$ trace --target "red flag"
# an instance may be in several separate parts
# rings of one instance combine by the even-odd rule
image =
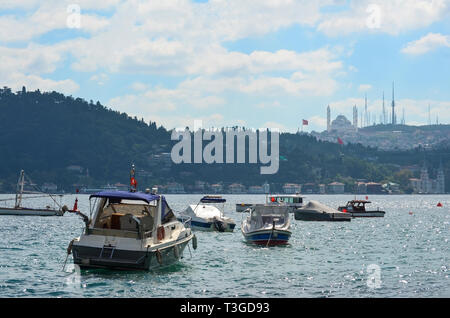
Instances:
[[[308,120],[304,120],[303,118],[303,125],[308,125]]]
[[[337,139],[339,144],[343,145],[344,143],[341,138],[337,137],[339,138]]]

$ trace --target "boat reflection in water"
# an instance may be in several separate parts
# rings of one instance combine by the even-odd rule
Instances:
[[[243,221],[241,224],[241,230],[245,240],[249,243],[268,246],[279,245],[286,245],[291,236],[290,225],[290,219],[288,209],[286,206],[278,205],[256,204],[246,211],[250,213]]]
[[[74,264],[79,265],[82,269],[91,268],[100,268],[134,270],[147,270],[175,263],[180,259],[187,244],[191,241],[196,249],[196,239],[189,227],[188,222],[184,223],[179,222],[163,196],[147,192],[103,191],[91,195],[89,200],[96,200],[91,218],[78,211],[73,211],[82,217],[86,225],[84,233],[69,244],[68,253],[73,252]]]

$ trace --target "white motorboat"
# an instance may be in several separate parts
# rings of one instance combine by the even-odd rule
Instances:
[[[241,224],[241,231],[246,241],[253,244],[269,246],[278,245],[286,245],[292,233],[290,230],[290,218],[288,210],[286,206],[279,205],[257,204],[248,209],[249,214],[246,219],[245,218]]]
[[[293,213],[297,208],[303,207],[303,201],[304,197],[298,193],[294,194],[282,194],[270,195],[266,196],[266,204],[279,205],[289,206],[289,213]],[[245,203],[237,203],[236,206],[236,212],[245,212],[249,208],[253,206],[253,204]]]
[[[194,229],[208,231],[231,232],[235,229],[236,222],[231,218],[224,216],[224,204],[226,200],[220,196],[205,196],[195,205],[189,205],[184,211],[180,213],[179,219],[182,221],[190,219],[191,228]]]
[[[36,191],[24,191],[25,177],[24,170],[21,170],[19,179],[17,185],[15,198],[4,199],[0,200],[5,202],[8,201],[15,201],[14,207],[0,207],[0,215],[10,215],[33,216],[62,216],[68,209],[66,205],[62,206],[60,202],[55,199],[54,195],[41,192],[36,187]],[[42,198],[40,197],[49,197],[53,200],[54,204],[53,208],[49,205],[43,208],[34,208],[21,206],[24,199]],[[30,196],[24,196],[24,194],[33,194]],[[29,179],[29,184],[33,184]]]
[[[89,199],[96,201],[89,217],[78,211],[72,211],[82,216],[86,225],[84,233],[69,244],[68,253],[73,252],[73,262],[83,268],[100,268],[134,270],[147,270],[176,263],[182,256],[185,248],[191,240],[195,250],[196,246],[196,239],[190,228],[177,220],[173,212],[162,195],[153,194],[149,192],[103,191],[91,195]]]

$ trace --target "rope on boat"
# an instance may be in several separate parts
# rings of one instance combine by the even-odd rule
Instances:
[[[67,248],[67,253],[64,263],[62,270],[63,271],[64,271],[68,257],[71,253],[74,241],[74,238],[69,244]]]

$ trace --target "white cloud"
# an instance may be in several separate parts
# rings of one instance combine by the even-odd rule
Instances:
[[[395,35],[407,31],[421,28],[429,26],[434,23],[442,20],[448,15],[450,8],[448,0],[398,0],[394,1],[380,0],[352,0],[349,5],[349,9],[327,14],[321,20],[317,28],[320,31],[330,36],[340,36],[357,32],[380,32]]]
[[[361,92],[366,92],[372,89],[372,85],[368,84],[360,84],[358,90]]]
[[[446,36],[438,33],[429,33],[423,37],[418,40],[410,42],[400,51],[405,54],[416,55],[420,55],[436,49],[440,47],[450,47],[450,36]]]

